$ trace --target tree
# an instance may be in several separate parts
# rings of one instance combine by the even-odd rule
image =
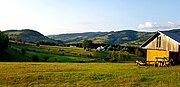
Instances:
[[[47,62],[49,58],[47,55],[45,58],[44,56],[44,62]]]
[[[92,48],[93,45],[92,40],[84,40],[82,44],[82,45],[84,49],[88,48]]]
[[[32,61],[35,62],[39,62],[39,57],[35,55],[32,56]]]
[[[108,51],[110,51],[114,50],[112,45],[111,44],[108,48],[107,47]]]
[[[23,56],[26,52],[26,49],[22,48],[24,49],[21,49],[21,53]]]
[[[0,31],[0,51],[7,49],[9,41],[8,36],[4,34],[4,33]]]
[[[39,47],[41,45],[38,43],[36,43],[36,46]]]
[[[15,39],[16,42],[22,42],[21,38],[18,36],[16,36]]]
[[[111,62],[118,62],[129,61],[130,59],[130,55],[125,53],[118,52],[112,51],[112,52],[108,54],[105,60]]]
[[[135,55],[139,56],[140,58],[142,55],[142,53],[140,49],[139,48],[135,48]]]
[[[56,43],[48,41],[39,41],[39,44],[44,45],[49,45],[53,46],[58,45]]]
[[[114,51],[112,51],[112,52],[108,54],[106,60],[112,62],[117,62],[118,56],[118,54]]]
[[[123,61],[124,57],[124,54],[120,52],[118,54],[118,62]]]

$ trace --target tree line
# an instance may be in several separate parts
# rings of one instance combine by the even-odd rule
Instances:
[[[145,56],[146,51],[136,46],[137,47],[133,46],[125,46],[121,45],[117,44],[119,45],[107,44],[103,44],[93,43],[93,41],[91,40],[84,40],[82,43],[68,44],[64,46],[69,46],[73,45],[74,46],[83,48],[88,50],[91,49],[96,49],[101,46],[103,46],[105,51],[117,51],[126,52],[137,55],[137,56],[141,57],[145,57],[146,55]]]
[[[0,51],[2,51],[8,48],[8,45],[9,41],[8,36],[4,34],[4,33],[0,31]]]

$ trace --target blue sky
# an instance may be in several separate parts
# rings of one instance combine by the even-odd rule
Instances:
[[[0,0],[0,30],[5,31],[3,30],[16,29],[33,29],[38,31],[46,35],[54,34],[69,33],[85,32],[108,31],[117,31],[130,29],[140,31],[154,31],[161,30],[174,29],[179,28],[180,22],[180,5],[179,7],[180,0]]]

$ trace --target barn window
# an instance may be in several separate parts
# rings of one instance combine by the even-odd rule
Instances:
[[[157,37],[157,40],[156,47],[160,48],[161,46],[161,37]]]

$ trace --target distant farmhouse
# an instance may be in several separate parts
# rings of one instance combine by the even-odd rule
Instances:
[[[180,62],[180,34],[179,34],[172,32],[161,32],[159,31],[157,32],[144,43],[140,46],[144,49],[147,49],[147,56],[146,61],[154,61],[158,60],[155,58],[166,58],[168,60],[173,60],[175,64],[179,64]],[[155,62],[150,62],[153,63]]]

